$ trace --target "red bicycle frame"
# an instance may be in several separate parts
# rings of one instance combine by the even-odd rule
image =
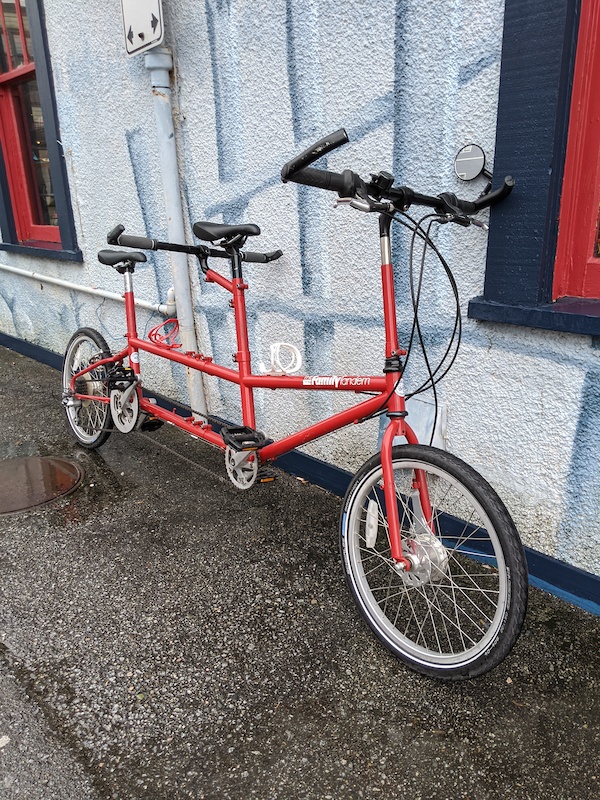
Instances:
[[[210,268],[204,269],[206,282],[216,283],[231,294],[235,320],[237,348],[234,358],[238,368],[229,368],[215,363],[211,357],[191,352],[180,352],[170,346],[139,337],[137,332],[132,271],[124,272],[125,286],[124,298],[127,323],[127,347],[119,353],[95,362],[75,375],[71,381],[71,392],[76,399],[109,403],[111,399],[76,393],[75,381],[88,372],[101,366],[120,363],[127,359],[136,376],[140,374],[139,350],[239,385],[243,425],[252,429],[256,428],[253,390],[258,388],[321,391],[369,392],[375,394],[368,399],[259,449],[258,454],[261,463],[272,461],[292,449],[353,423],[358,423],[386,407],[390,421],[383,436],[381,451],[384,495],[388,516],[391,555],[395,562],[409,570],[411,564],[402,554],[399,516],[392,462],[392,443],[396,437],[404,437],[411,445],[419,442],[406,420],[405,400],[401,388],[402,366],[400,358],[406,352],[400,349],[398,340],[393,272],[390,243],[390,218],[383,214],[380,218],[381,272],[385,334],[385,366],[383,375],[341,376],[258,375],[252,373],[248,336],[245,294],[248,287],[241,276],[241,268],[231,270],[233,277],[229,279]],[[140,410],[168,423],[173,424],[192,435],[222,449],[226,447],[223,437],[208,422],[193,416],[185,417],[156,405],[143,395],[140,382],[137,387]],[[417,469],[413,487],[418,489],[425,520],[431,520],[431,508],[425,479]],[[160,249],[170,249],[166,243]]]

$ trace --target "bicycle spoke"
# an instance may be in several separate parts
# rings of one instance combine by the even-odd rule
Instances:
[[[457,593],[463,596],[479,613],[490,624],[492,620],[467,594],[463,592],[460,586],[453,581],[449,586],[452,592],[453,597],[456,598]],[[443,587],[439,587],[442,594],[447,594],[443,591]],[[468,616],[467,612],[461,608],[462,613]],[[458,604],[455,599],[454,600],[454,604],[458,609]]]
[[[442,617],[453,625],[460,633],[465,635],[470,640],[471,644],[475,644],[476,640],[471,637],[466,633],[461,625],[458,615],[459,611],[470,623],[471,621],[473,627],[481,633],[485,633],[484,629],[479,626],[458,604],[453,604],[457,614],[457,619],[456,623],[446,614],[440,606],[434,604],[437,611]],[[420,587],[425,600],[429,602],[422,588]]]
[[[413,621],[416,623],[419,633],[415,640],[418,645],[422,637],[424,646],[428,649],[426,640],[423,634],[423,626],[419,623],[417,615],[413,604],[411,595],[407,594],[408,601],[411,607],[412,612],[412,616],[409,620],[405,630],[404,635],[406,636],[411,623]]]

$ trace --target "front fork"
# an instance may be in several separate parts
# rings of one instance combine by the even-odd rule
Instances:
[[[382,214],[379,219],[383,300],[386,340],[386,366],[385,370],[390,391],[388,406],[389,424],[384,433],[381,448],[381,457],[384,491],[391,555],[399,572],[409,571],[413,563],[403,555],[400,523],[392,457],[392,447],[395,437],[405,437],[409,444],[419,444],[415,434],[405,421],[406,413],[403,391],[398,391],[401,384],[403,370],[399,357],[405,353],[399,347],[397,330],[393,270],[391,260],[390,215]],[[434,534],[431,506],[425,474],[422,470],[415,470],[412,487],[413,493],[413,515],[416,507],[420,503],[418,516],[423,518],[416,521],[418,527],[427,527]]]
[[[398,507],[399,501],[396,490],[393,465],[392,452],[393,441],[397,437],[405,437],[409,444],[417,444],[418,440],[412,430],[405,422],[403,416],[395,416],[393,411],[389,423],[385,431],[381,446],[381,458],[385,504],[386,509],[389,540],[392,558],[397,566],[398,570],[402,572],[410,570],[412,563],[408,558],[403,555],[400,520]],[[424,528],[434,534],[431,503],[425,473],[421,470],[415,470],[412,485],[413,495],[411,499],[412,505],[413,524],[421,533]],[[410,502],[408,496],[404,502]]]

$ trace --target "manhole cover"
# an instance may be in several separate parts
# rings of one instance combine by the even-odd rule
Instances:
[[[53,457],[30,457],[26,458],[17,458],[0,461],[0,514],[7,514],[32,508],[52,501],[75,490],[82,482],[84,475],[83,470],[76,463],[66,459]]]

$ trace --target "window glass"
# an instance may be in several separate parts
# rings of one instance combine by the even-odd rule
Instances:
[[[21,4],[16,4],[7,0],[2,0],[2,11],[5,45],[8,44],[9,60],[9,69],[15,69],[25,64],[24,46],[19,21],[18,11],[21,11]],[[26,15],[25,9],[23,7],[22,12]]]
[[[38,87],[36,80],[32,80],[19,86],[24,114],[24,119],[32,162],[35,194],[34,215],[34,223],[45,225],[58,225],[55,202],[50,172],[50,164]]]
[[[6,44],[7,40],[5,36],[3,19],[1,15],[0,16],[0,72],[3,73],[7,72],[9,69],[9,61],[8,63]]]
[[[20,0],[20,9],[23,27],[24,41],[28,61],[32,61],[32,52],[29,21],[26,9],[26,0]]]

